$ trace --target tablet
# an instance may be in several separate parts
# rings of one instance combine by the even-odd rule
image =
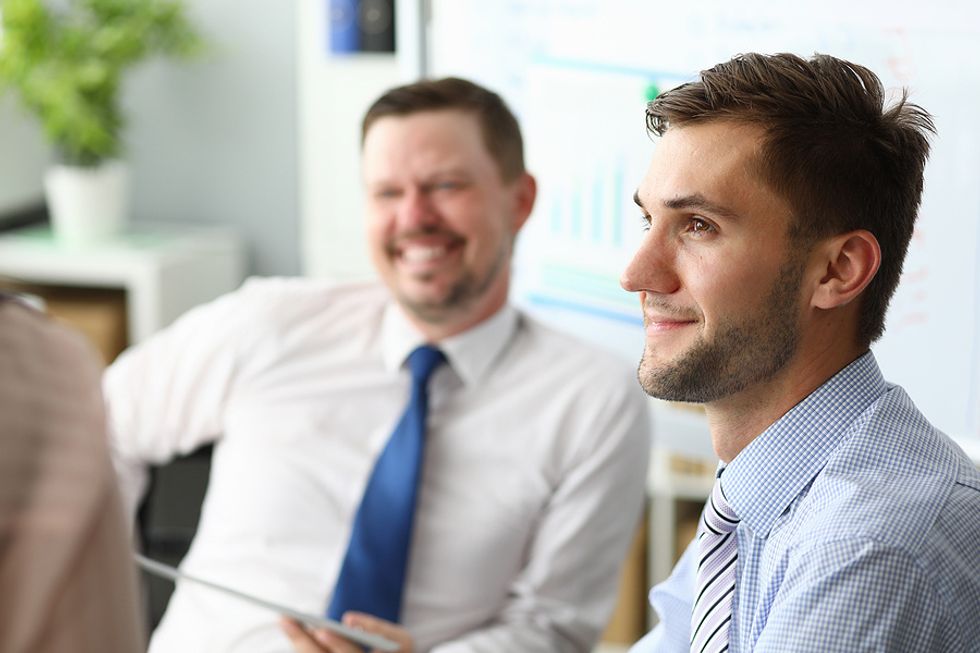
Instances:
[[[179,579],[209,588],[291,618],[311,628],[324,628],[364,646],[386,652],[394,652],[399,650],[399,644],[380,636],[346,626],[339,622],[316,615],[303,613],[282,605],[256,597],[220,584],[188,574],[176,568],[159,562],[138,554],[134,554],[134,559],[141,568],[151,574],[174,581]]]

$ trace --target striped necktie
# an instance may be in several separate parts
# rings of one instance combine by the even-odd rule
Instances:
[[[412,377],[412,388],[408,405],[376,464],[368,482],[355,519],[348,548],[327,613],[330,618],[339,621],[347,610],[362,611],[395,623],[399,622],[418,487],[422,469],[425,427],[428,409],[428,383],[432,374],[446,359],[440,350],[430,346],[419,346],[408,356],[408,364]]]
[[[703,512],[699,530],[699,561],[694,606],[692,616],[692,628],[691,653],[714,653],[728,650],[734,590],[737,555],[737,545],[735,532],[739,519],[725,499],[719,479],[715,483],[710,497]]]

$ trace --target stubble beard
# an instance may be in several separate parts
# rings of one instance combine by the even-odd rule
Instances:
[[[769,380],[785,367],[796,352],[800,335],[797,320],[797,301],[803,274],[802,262],[793,257],[782,266],[764,304],[764,310],[740,324],[730,321],[721,324],[718,335],[708,342],[702,335],[678,360],[658,366],[652,361],[649,348],[645,349],[638,371],[639,382],[648,395],[664,400],[697,403],[712,402],[735,394],[752,385]]]
[[[509,260],[510,247],[503,241],[491,265],[485,274],[479,277],[470,269],[464,270],[443,296],[435,299],[421,300],[410,297],[405,292],[398,290],[395,294],[400,305],[421,321],[430,324],[444,324],[461,315],[465,315],[474,304],[485,295],[503,271]],[[424,283],[432,280],[436,275],[420,275],[417,280]]]

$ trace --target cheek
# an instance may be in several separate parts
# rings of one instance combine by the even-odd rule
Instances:
[[[501,216],[496,216],[491,224],[484,223],[479,230],[474,232],[470,240],[471,255],[475,258],[479,259],[489,266],[495,263],[502,256],[502,251],[510,249],[510,243],[512,235],[505,225]]]
[[[758,256],[740,257],[728,256],[720,260],[706,257],[699,258],[692,266],[693,273],[689,276],[688,290],[709,321],[731,317],[757,311],[769,293],[776,271],[767,271],[767,263],[760,261]]]
[[[504,236],[506,230],[505,217],[498,211],[494,211],[485,206],[471,204],[456,206],[452,212],[448,211],[444,214],[451,229],[468,241],[469,246],[481,249],[489,248],[493,250],[493,244]]]
[[[367,224],[365,231],[365,239],[364,250],[375,271],[385,276],[393,266],[393,262],[388,252],[388,239],[384,230],[372,224]]]
[[[372,248],[383,246],[387,239],[391,221],[384,219],[381,215],[370,210],[366,210],[365,215],[364,232],[369,246]]]
[[[434,210],[451,229],[465,235],[471,233],[479,225],[482,212],[481,205],[473,196],[461,194],[456,196],[441,198],[434,202]]]

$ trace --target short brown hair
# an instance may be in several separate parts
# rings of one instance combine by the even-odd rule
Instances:
[[[379,119],[390,116],[406,116],[423,111],[457,110],[472,113],[478,120],[486,148],[497,164],[502,177],[506,181],[512,181],[525,172],[522,135],[516,118],[499,95],[470,81],[453,77],[432,80],[424,80],[390,89],[373,103],[363,118],[361,135],[362,144],[371,126]]]
[[[931,116],[920,107],[907,101],[907,91],[889,108],[884,107],[885,93],[879,78],[867,68],[820,53],[807,60],[792,54],[742,54],[701,73],[699,80],[669,90],[648,104],[646,116],[648,130],[661,136],[670,126],[720,120],[758,125],[766,131],[759,166],[763,179],[790,204],[795,214],[789,230],[794,243],[804,247],[823,237],[856,229],[866,229],[876,236],[883,254],[880,269],[864,293],[857,338],[866,346],[881,336],[888,304],[897,287],[920,203],[924,168],[929,150],[928,134],[936,131]]]

